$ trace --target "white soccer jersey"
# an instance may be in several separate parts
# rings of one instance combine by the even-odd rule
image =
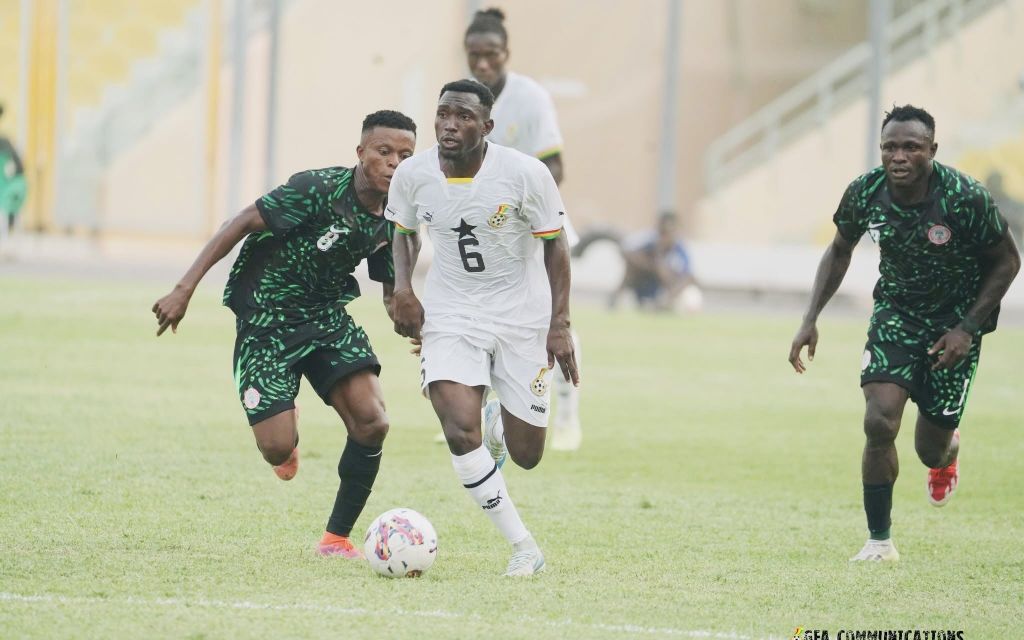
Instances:
[[[416,231],[421,224],[427,227],[435,252],[422,297],[427,331],[445,328],[445,321],[483,321],[541,329],[549,326],[552,302],[543,257],[542,239],[556,236],[561,229],[565,209],[556,185],[546,166],[538,160],[506,147],[489,142],[483,163],[475,178],[446,178],[441,169],[436,145],[400,163],[392,179],[385,216],[404,230]]]
[[[542,86],[533,79],[508,71],[505,85],[492,108],[491,115],[496,127],[488,136],[489,141],[518,150],[534,157],[543,158],[560,152],[563,142],[552,98]]]

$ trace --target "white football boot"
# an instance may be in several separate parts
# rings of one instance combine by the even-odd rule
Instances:
[[[895,562],[899,560],[899,554],[891,539],[883,540],[879,540],[869,539],[860,552],[850,559],[850,562],[858,562],[862,561],[875,562]]]
[[[513,545],[513,553],[504,575],[511,577],[522,577],[534,575],[543,571],[546,565],[544,557],[532,535],[520,542]]]
[[[507,457],[507,450],[504,439],[504,432],[501,420],[501,405],[497,398],[492,398],[485,406],[483,410],[483,443],[499,469],[503,466]]]

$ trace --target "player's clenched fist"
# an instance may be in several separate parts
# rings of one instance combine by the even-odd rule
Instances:
[[[392,316],[396,333],[404,337],[420,339],[424,319],[424,309],[412,289],[404,289],[393,294],[392,301]]]

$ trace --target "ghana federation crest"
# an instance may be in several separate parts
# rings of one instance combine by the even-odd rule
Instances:
[[[927,234],[928,240],[932,243],[940,246],[946,244],[951,239],[952,235],[951,230],[947,227],[941,224],[935,224],[928,229]]]
[[[544,379],[549,370],[546,368],[541,368],[537,376],[530,382],[530,389],[534,395],[540,397],[545,395],[548,390],[548,382]]]
[[[491,215],[488,219],[488,224],[491,228],[498,229],[505,225],[508,220],[509,210],[512,205],[504,204],[500,204],[496,212]]]

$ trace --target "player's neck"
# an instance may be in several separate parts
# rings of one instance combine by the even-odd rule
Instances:
[[[383,204],[386,194],[380,192],[373,188],[366,177],[361,165],[357,165],[354,171],[353,182],[356,192],[356,197],[359,203],[371,213],[375,215],[382,215],[383,211]]]
[[[461,158],[447,158],[438,154],[440,168],[446,178],[473,178],[480,170],[485,159],[488,145],[486,141],[483,140],[479,148],[473,150],[465,156]]]
[[[487,87],[491,90],[495,100],[499,97],[506,85],[508,76],[507,73],[497,81],[493,87]]]

